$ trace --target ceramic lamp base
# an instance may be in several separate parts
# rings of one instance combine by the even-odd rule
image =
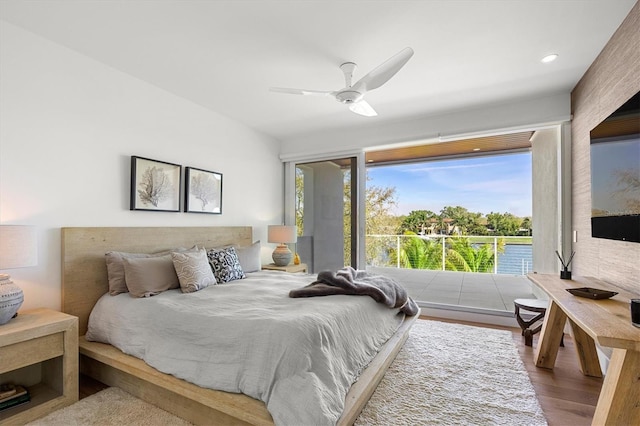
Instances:
[[[293,254],[286,245],[278,245],[272,254],[272,258],[276,266],[286,266],[290,264],[293,258]]]
[[[24,300],[23,291],[17,285],[12,282],[9,275],[5,274],[0,274],[0,325],[7,323],[16,315]]]

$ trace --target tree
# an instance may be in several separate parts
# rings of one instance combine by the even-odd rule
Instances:
[[[521,225],[522,221],[521,219],[510,213],[505,213],[503,214],[491,212],[491,213],[487,215],[488,226],[492,229],[494,235],[503,235],[508,236],[517,235]]]
[[[304,235],[304,223],[303,219],[304,213],[304,174],[303,170],[296,166],[295,173],[295,217],[298,237]]]
[[[532,221],[530,217],[525,217],[522,221],[520,227],[520,229],[525,231],[526,233],[526,235],[531,235]]]
[[[432,270],[441,268],[442,249],[437,240],[433,240],[418,236],[413,232],[407,230],[404,234],[406,237],[402,239],[400,253],[395,249],[391,249],[391,259],[396,265],[399,257],[401,268],[424,269]]]
[[[482,222],[482,217],[481,213],[471,213],[466,208],[459,206],[454,207],[446,206],[441,210],[440,215],[441,221],[443,222],[442,227],[443,231],[447,229],[444,223],[444,219],[451,219],[456,227],[457,226],[460,233],[468,235],[482,235],[486,232]]]
[[[431,225],[431,220],[437,218],[437,215],[433,212],[429,210],[414,210],[409,213],[409,215],[404,217],[397,232],[400,234],[404,234],[409,231],[418,234],[423,234]]]
[[[445,265],[446,270],[470,272],[492,272],[496,261],[494,253],[494,246],[491,244],[485,244],[475,247],[471,244],[469,239],[465,237],[454,237],[448,239],[447,243],[448,247],[446,253]],[[497,252],[504,253],[504,239],[499,239]]]
[[[159,203],[166,199],[171,198],[173,193],[173,184],[169,175],[162,167],[152,166],[154,167],[149,167],[144,171],[139,184],[138,195],[143,204],[151,204],[155,207],[158,207]]]
[[[391,214],[393,208],[397,206],[396,197],[396,191],[395,187],[380,187],[373,185],[366,185],[365,200],[365,215],[366,219],[365,232],[366,235],[391,235],[395,234],[398,224],[398,220],[395,216]],[[350,265],[351,223],[351,181],[350,171],[346,170],[344,173],[344,215],[345,265]],[[369,239],[366,243],[366,255],[367,263],[371,262],[375,255],[380,252],[384,245],[384,241],[377,239]],[[367,172],[366,181],[370,180]]]

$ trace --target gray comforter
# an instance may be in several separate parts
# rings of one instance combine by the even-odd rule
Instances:
[[[335,296],[331,298],[292,299],[288,295],[290,290],[303,286],[314,280],[315,276],[264,271],[248,274],[246,279],[209,287],[194,293],[182,293],[178,290],[171,290],[149,298],[137,299],[125,294],[115,296],[105,295],[99,300],[90,317],[87,339],[111,344],[126,353],[142,359],[155,368],[203,387],[244,394],[264,402],[277,425],[334,425],[343,411],[346,392],[380,348],[397,329],[405,316],[396,309],[390,309],[368,297]]]

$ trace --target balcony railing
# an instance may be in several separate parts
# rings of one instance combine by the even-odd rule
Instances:
[[[517,275],[526,275],[532,268],[532,237],[520,236],[462,236],[440,235],[367,235],[367,265],[375,267],[389,267],[415,269],[472,272]]]

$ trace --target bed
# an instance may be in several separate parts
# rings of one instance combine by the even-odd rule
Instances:
[[[111,345],[87,341],[84,337],[92,308],[108,288],[104,254],[111,250],[145,253],[195,245],[213,247],[234,244],[240,246],[249,246],[252,242],[252,227],[182,227],[160,228],[147,227],[137,228],[128,227],[124,228],[62,228],[63,275],[62,302],[63,311],[79,317],[80,343],[80,371],[110,386],[117,386],[138,397],[197,424],[210,424],[214,418],[216,424],[245,424],[266,425],[273,424],[273,420],[264,402],[239,393],[226,392],[204,388],[156,370],[140,359],[126,354]],[[417,316],[404,318],[397,330],[384,345],[351,387],[346,395],[344,409],[337,423],[342,425],[352,424],[364,406],[407,337],[410,328]]]

